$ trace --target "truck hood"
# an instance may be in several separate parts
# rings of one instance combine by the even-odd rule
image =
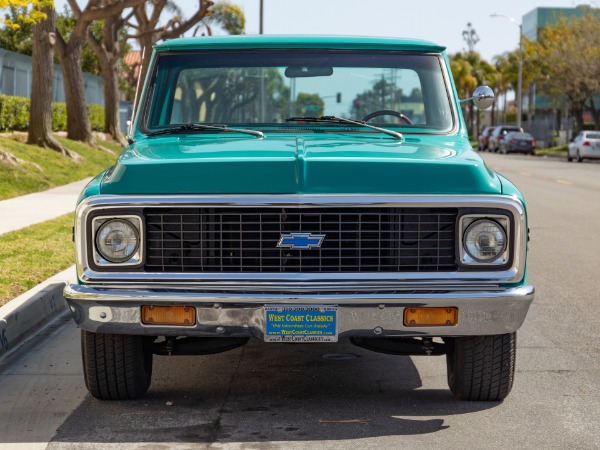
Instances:
[[[464,138],[439,136],[409,137],[402,143],[385,136],[380,138],[362,135],[293,136],[269,135],[264,139],[250,137],[202,135],[160,136],[147,138],[129,146],[102,179],[101,194],[137,195],[234,194],[500,194],[501,182],[476,153],[471,150]]]

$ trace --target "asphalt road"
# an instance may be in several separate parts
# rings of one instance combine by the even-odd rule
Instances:
[[[156,357],[153,384],[144,399],[128,402],[101,402],[90,398],[84,386],[80,367],[79,332],[67,318],[29,343],[19,357],[0,366],[0,448],[103,449],[225,448],[230,449],[381,448],[438,449],[600,449],[600,201],[600,165],[592,163],[579,164],[544,158],[484,154],[488,164],[516,183],[527,197],[532,235],[530,254],[530,279],[537,289],[536,299],[518,336],[516,383],[510,396],[502,403],[471,403],[454,400],[447,388],[445,357],[407,357],[376,354],[345,344],[284,345],[253,342],[244,348],[217,355],[198,357]]]

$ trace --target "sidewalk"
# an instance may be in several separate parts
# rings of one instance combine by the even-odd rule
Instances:
[[[6,200],[0,201],[0,234],[19,229],[38,223],[43,222],[73,211],[79,194],[91,178],[86,179],[66,185],[54,188],[46,191],[35,193]]]
[[[65,313],[67,306],[62,293],[65,283],[76,283],[75,267],[71,267],[49,279],[18,297],[0,308],[0,358],[13,351],[24,341]],[[55,218],[68,213],[74,211],[78,196],[90,178],[41,192],[5,200],[0,202],[0,235],[12,231]]]

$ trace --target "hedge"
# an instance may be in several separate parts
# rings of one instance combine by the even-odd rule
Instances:
[[[29,122],[30,110],[30,98],[10,96],[0,94],[0,131],[27,131]],[[66,103],[52,103],[52,127],[53,131],[66,131],[67,122],[66,107]],[[104,128],[104,107],[96,104],[89,104],[87,107],[93,131],[102,131]]]

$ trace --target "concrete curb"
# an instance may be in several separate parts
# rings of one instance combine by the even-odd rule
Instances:
[[[67,311],[68,307],[63,295],[63,290],[66,283],[72,283],[76,281],[75,265],[47,280],[8,303],[0,308],[0,359],[11,353],[29,338]]]

